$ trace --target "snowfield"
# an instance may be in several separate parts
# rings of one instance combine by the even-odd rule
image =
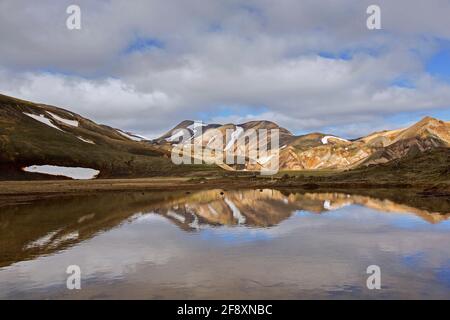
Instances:
[[[87,180],[95,178],[100,172],[100,171],[94,169],[78,167],[68,167],[48,165],[35,165],[23,168],[22,170],[28,172],[45,174],[57,176],[63,176],[78,180]]]
[[[94,144],[96,143],[91,140],[82,138],[83,137],[77,136],[78,139],[86,143],[93,144]]]
[[[22,112],[29,117],[33,118],[33,119],[38,121],[48,126],[63,132],[65,132],[53,124],[50,120],[43,115],[37,115],[29,113]]]
[[[184,133],[183,129],[178,129],[177,128],[176,133],[175,133],[170,137],[165,140],[171,142],[172,142],[179,139],[181,137],[183,137]]]
[[[116,130],[118,133],[127,138],[131,140],[139,142],[145,140],[144,138],[132,135],[126,133],[121,131],[122,130]]]
[[[133,134],[133,136],[137,137],[135,138],[139,138],[142,140],[140,141],[148,140],[152,140],[147,137],[137,134]]]
[[[328,139],[332,138],[333,139],[341,140],[342,141],[349,142],[348,140],[334,136],[324,136],[321,140],[322,143],[324,144],[328,144]]]
[[[236,129],[231,135],[230,141],[227,144],[227,145],[224,150],[226,151],[231,148],[238,139],[243,132],[244,134],[244,129],[241,127],[237,126]]]
[[[208,125],[201,122],[194,122],[194,123],[188,126],[187,128],[193,131],[193,133],[192,137],[196,137],[198,133],[199,132],[203,129],[201,128]]]
[[[57,115],[48,111],[45,111],[56,120],[67,125],[77,127],[79,126],[79,122],[75,120],[63,119],[65,118],[60,117]]]

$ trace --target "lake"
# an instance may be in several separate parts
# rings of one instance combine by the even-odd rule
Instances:
[[[367,191],[359,193],[258,189],[254,190],[213,190],[185,192],[128,192],[70,196],[0,206],[0,299],[307,299],[450,299],[450,203],[448,198],[428,198],[387,190],[372,194]],[[81,273],[81,290],[68,290],[66,268],[71,265],[79,266]],[[367,288],[367,267],[377,265],[381,272],[381,290]]]

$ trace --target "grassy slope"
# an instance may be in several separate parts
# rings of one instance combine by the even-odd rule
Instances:
[[[309,171],[303,172],[299,171],[293,172],[287,171],[278,173],[278,176],[284,177],[290,184],[294,184],[300,181],[304,182],[323,183],[344,183],[353,184],[362,183],[368,185],[396,184],[411,185],[435,185],[439,184],[450,185],[450,148],[439,148],[412,156],[392,161],[388,163],[359,168],[346,171]]]
[[[66,132],[62,132],[38,122],[23,114],[23,112],[43,113],[47,110],[64,116],[64,110],[52,107],[37,105],[33,103],[0,95],[0,179],[5,180],[12,179],[16,180],[27,179],[48,179],[49,176],[22,172],[20,168],[29,165],[49,164],[67,166],[77,166],[94,168],[101,171],[100,178],[121,177],[143,177],[167,175],[183,175],[190,172],[207,171],[217,171],[215,167],[205,166],[175,166],[170,160],[167,155],[142,142],[134,142],[123,137],[113,129],[106,126],[100,126],[86,119],[76,116],[80,123],[80,127],[60,126]],[[81,136],[95,141],[95,145],[89,144],[79,140],[76,136]]]

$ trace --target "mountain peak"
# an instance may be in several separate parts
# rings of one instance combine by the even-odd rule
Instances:
[[[422,118],[418,123],[424,124],[428,123],[439,122],[443,122],[439,120],[430,116],[426,116]]]
[[[271,121],[265,120],[256,120],[254,121],[249,121],[238,125],[246,130],[250,129],[254,129],[256,130],[261,129],[265,129],[269,130],[274,129],[279,129],[281,133],[289,135],[293,134],[288,130],[282,127],[281,127],[276,123]]]
[[[251,120],[253,121],[248,121],[244,123],[240,124],[239,125],[239,126],[250,125],[261,125],[274,126],[278,127],[278,126],[275,122],[267,120]]]
[[[184,120],[182,121],[174,127],[177,128],[183,127],[183,128],[193,124],[195,122],[192,120]]]
[[[428,116],[423,117],[421,120],[409,127],[406,131],[415,130],[419,130],[429,128],[431,125],[431,127],[435,127],[446,126],[445,122],[441,120]]]

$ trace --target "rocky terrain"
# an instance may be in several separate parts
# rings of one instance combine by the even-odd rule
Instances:
[[[450,123],[429,117],[425,117],[417,123],[407,128],[372,133],[367,136],[356,139],[350,140],[324,133],[314,133],[298,136],[270,121],[253,121],[241,124],[212,125],[198,124],[192,121],[184,121],[159,138],[150,142],[157,148],[167,151],[180,144],[198,147],[204,150],[222,148],[224,153],[230,149],[237,154],[245,155],[245,166],[223,166],[228,169],[243,170],[258,170],[265,165],[262,156],[252,160],[249,150],[256,149],[255,142],[245,137],[250,130],[268,129],[278,129],[280,138],[278,149],[280,170],[305,170],[328,169],[343,170],[385,163],[398,159],[416,155],[437,148],[450,148]],[[182,139],[179,129],[185,129],[188,134],[188,139]],[[226,135],[227,129],[231,134]]]

